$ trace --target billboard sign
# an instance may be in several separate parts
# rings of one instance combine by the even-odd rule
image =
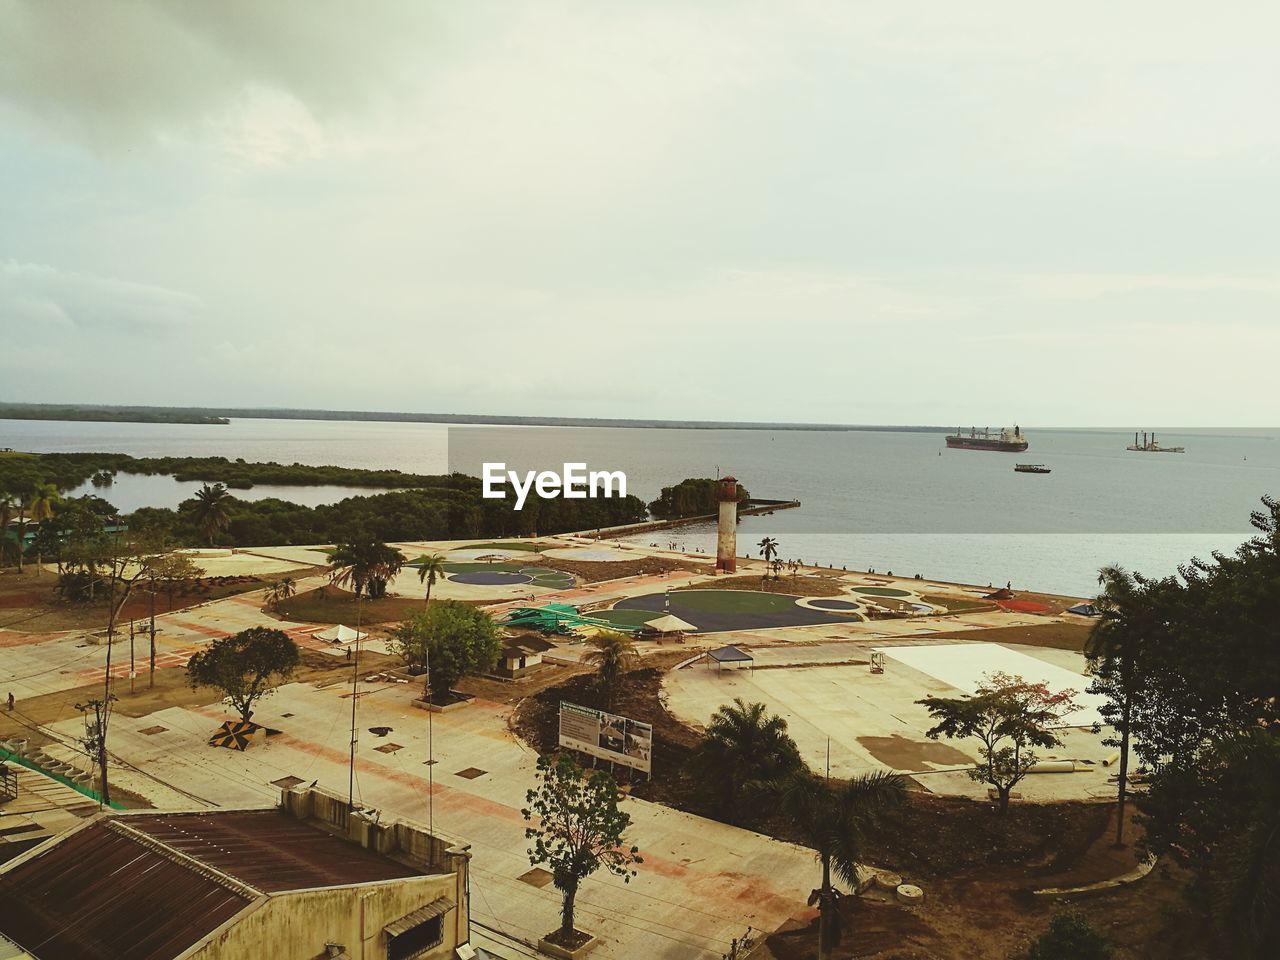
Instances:
[[[559,717],[559,743],[561,747],[624,765],[647,773],[651,773],[653,734],[652,725],[602,711],[561,701]]]

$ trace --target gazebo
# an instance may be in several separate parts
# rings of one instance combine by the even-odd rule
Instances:
[[[727,645],[710,651],[705,655],[708,659],[708,667],[712,661],[717,665],[717,672],[721,672],[726,664],[741,669],[744,665],[753,670],[753,657],[737,646]]]
[[[684,634],[696,632],[698,627],[671,614],[667,614],[645,623],[641,628],[642,634],[653,634],[659,637],[674,635],[682,641]]]

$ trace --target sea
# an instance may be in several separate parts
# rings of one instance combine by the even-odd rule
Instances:
[[[501,460],[512,469],[559,469],[564,462],[584,462],[593,470],[622,470],[630,492],[648,500],[683,477],[735,475],[754,497],[800,501],[801,507],[741,519],[738,552],[754,554],[764,536],[778,539],[781,557],[828,566],[1087,597],[1095,594],[1099,568],[1114,563],[1149,576],[1173,575],[1188,559],[1235,549],[1253,533],[1248,520],[1263,494],[1280,495],[1280,429],[1158,429],[1161,446],[1185,446],[1182,454],[1129,452],[1133,429],[1023,427],[1032,447],[1021,454],[946,449],[942,433],[882,430],[690,429],[485,426],[283,419],[235,419],[228,425],[157,424],[0,420],[0,446],[35,452],[118,452],[139,456],[221,456],[256,461],[394,469],[427,474],[458,470],[478,475],[480,460]],[[120,475],[110,487],[83,486],[127,512],[145,505],[174,507],[200,486],[167,478]],[[371,491],[340,487],[259,487],[234,493],[247,498],[275,497],[313,505]],[[715,529],[703,523],[632,537],[636,542],[711,552]],[[1018,463],[1044,463],[1050,474],[1016,473]]]

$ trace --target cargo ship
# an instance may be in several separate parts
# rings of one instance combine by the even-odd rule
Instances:
[[[1049,474],[1052,469],[1042,464],[1015,464],[1015,472],[1038,474]]]
[[[1028,449],[1029,443],[1016,424],[1012,430],[1005,428],[998,433],[994,433],[988,429],[979,431],[972,427],[967,434],[959,427],[956,434],[945,436],[947,448],[1012,452],[1021,452]]]

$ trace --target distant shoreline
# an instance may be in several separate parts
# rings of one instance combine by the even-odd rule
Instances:
[[[0,419],[49,420],[84,422],[140,422],[226,425],[233,419],[284,419],[365,422],[405,422],[471,425],[642,428],[660,429],[714,429],[948,433],[956,428],[930,425],[877,425],[822,423],[791,423],[527,416],[317,410],[293,408],[229,408],[0,403]]]
[[[166,423],[208,425],[229,425],[230,419],[223,416],[185,410],[181,408],[139,407],[110,407],[46,404],[0,404],[0,419],[78,422],[119,422]]]

